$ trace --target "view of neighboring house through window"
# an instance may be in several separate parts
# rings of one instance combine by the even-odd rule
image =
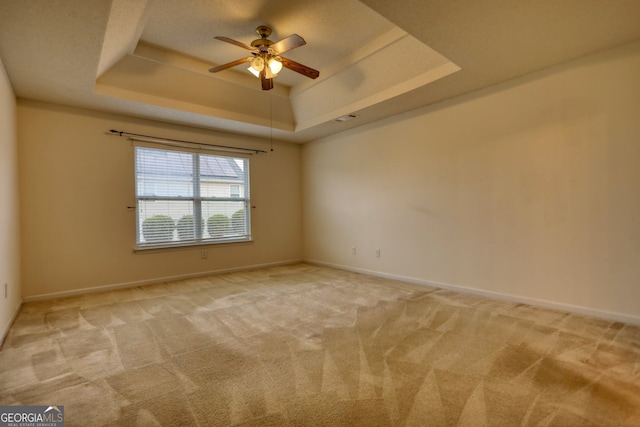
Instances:
[[[233,184],[229,186],[230,192],[230,197],[235,198],[241,197],[240,196],[240,185],[234,184]]]
[[[176,246],[250,240],[249,160],[242,158],[137,146],[135,150],[137,217],[137,244],[138,248]]]

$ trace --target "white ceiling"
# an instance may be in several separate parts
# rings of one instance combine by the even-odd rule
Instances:
[[[393,0],[233,0],[0,0],[0,56],[17,97],[136,116],[243,134],[269,137],[272,131],[275,138],[301,143],[449,98],[640,38],[640,0]],[[320,71],[320,77],[314,81],[285,68],[275,79],[275,90],[262,92],[259,81],[242,66],[211,75],[208,68],[247,56],[247,50],[213,39],[220,34],[248,44],[257,37],[255,27],[266,24],[274,29],[270,39],[276,41],[296,32],[308,43],[283,55]],[[343,123],[334,122],[337,117],[355,113],[359,118]]]

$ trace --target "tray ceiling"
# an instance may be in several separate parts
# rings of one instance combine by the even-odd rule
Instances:
[[[404,0],[393,2],[378,0],[297,0],[237,0],[233,2],[204,0],[59,0],[0,0],[0,57],[18,97],[106,111],[243,134],[273,137],[294,142],[305,142],[395,114],[475,90],[640,37],[640,1],[543,0],[538,2],[486,0],[462,0],[455,2]],[[276,41],[297,32],[308,44],[286,53],[287,57],[321,71],[319,78],[314,81],[285,68],[275,79],[275,90],[262,92],[259,81],[242,66],[214,74],[208,72],[208,68],[247,56],[247,50],[213,39],[220,34],[250,45],[258,25],[269,25],[274,31],[270,39]],[[347,122],[335,122],[336,118],[352,113],[359,117]]]

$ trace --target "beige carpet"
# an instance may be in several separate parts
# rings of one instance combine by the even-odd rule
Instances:
[[[0,351],[0,405],[65,405],[66,426],[111,425],[115,426],[312,425],[539,426],[640,425],[640,327],[492,300],[305,264],[300,264],[168,283],[43,302],[25,304]]]

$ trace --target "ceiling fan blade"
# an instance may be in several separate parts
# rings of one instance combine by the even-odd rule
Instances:
[[[262,86],[262,90],[269,90],[273,89],[273,79],[270,79],[266,78],[266,73],[264,69],[260,72],[260,77]]]
[[[281,57],[281,62],[284,67],[313,79],[319,78],[319,71],[316,70],[304,65],[283,57]]]
[[[229,43],[245,49],[254,52],[259,51],[255,47],[249,46],[243,43],[224,36],[216,36],[215,39]]]
[[[278,54],[280,54],[298,47],[305,45],[306,41],[300,36],[296,34],[293,34],[271,45],[270,48]]]
[[[250,61],[254,58],[250,57],[245,57],[247,58],[242,58],[238,60],[225,64],[210,68],[208,72],[214,73],[234,67]]]

